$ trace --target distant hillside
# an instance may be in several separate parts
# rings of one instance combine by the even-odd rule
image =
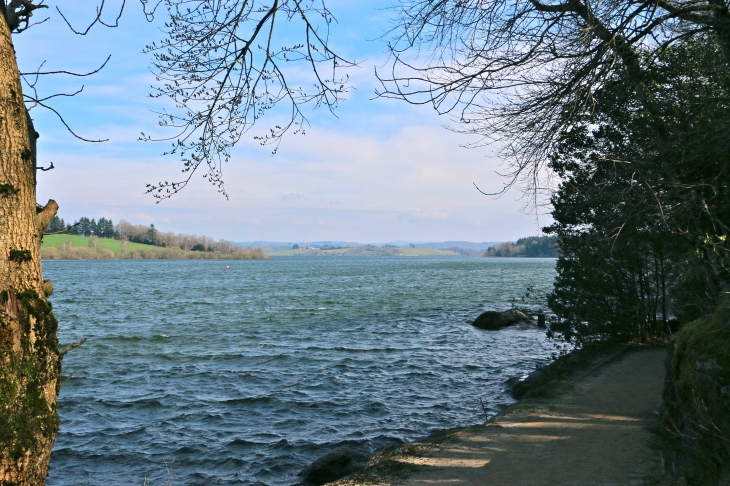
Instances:
[[[427,248],[417,248],[412,246],[404,247],[397,247],[388,245],[380,247],[373,245],[365,245],[353,247],[344,247],[325,245],[321,247],[307,245],[303,246],[294,243],[290,249],[271,251],[267,252],[267,256],[456,256],[460,254],[453,251],[431,249]]]
[[[358,242],[336,241],[317,241],[311,242],[295,241],[285,242],[263,241],[258,241],[238,242],[231,243],[240,247],[261,247],[268,254],[279,251],[291,250],[295,244],[299,247],[313,247],[320,248],[327,247],[348,248],[367,247],[365,246],[410,248],[412,244],[415,248],[439,250],[446,250],[464,255],[477,256],[482,256],[485,251],[490,247],[496,245],[501,242],[480,242],[458,241],[424,242],[413,243],[403,240],[393,241],[375,244],[376,245]]]
[[[481,243],[465,241],[445,241],[443,242],[421,243],[415,243],[415,247],[420,247],[438,249],[445,249],[458,248],[470,250],[483,251],[487,250],[490,247],[498,244],[501,242],[481,242]]]
[[[41,258],[48,260],[127,259],[262,259],[267,258],[261,249],[243,249],[237,248],[227,253],[207,251],[199,251],[183,250],[179,248],[168,248],[116,239],[74,235],[57,234],[44,236],[41,249]]]
[[[228,259],[258,259],[267,258],[261,249],[238,247],[226,240],[216,241],[212,238],[204,235],[194,235],[170,232],[161,232],[153,225],[135,225],[124,220],[115,225],[112,220],[102,217],[98,219],[85,217],[80,218],[72,224],[56,215],[46,228],[40,255],[45,259]]]
[[[544,236],[532,236],[518,239],[515,243],[507,242],[496,245],[491,247],[484,253],[483,257],[523,257],[542,258],[559,257],[558,249],[557,238]]]

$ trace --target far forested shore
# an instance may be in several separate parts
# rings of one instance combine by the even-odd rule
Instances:
[[[268,258],[260,248],[239,248],[235,247],[229,252],[198,251],[161,247],[105,238],[86,237],[74,235],[49,235],[44,237],[41,253],[42,260],[93,260],[132,259],[264,259]]]
[[[540,258],[557,258],[559,255],[558,240],[556,237],[544,236],[533,236],[518,239],[515,243],[510,242],[506,242],[493,246],[489,247],[483,256],[486,257],[517,257]]]
[[[56,215],[49,225],[44,236],[41,249],[41,258],[47,260],[132,259],[264,259],[268,258],[260,248],[241,248],[224,239],[216,241],[212,237],[169,232],[160,232],[152,223],[148,226],[132,224],[124,220],[115,225],[111,219],[99,218],[99,220],[83,217],[69,225]]]

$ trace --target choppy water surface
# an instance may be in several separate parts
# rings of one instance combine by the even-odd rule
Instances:
[[[107,485],[164,484],[168,467],[175,485],[246,484],[294,484],[298,470],[342,443],[363,444],[372,450],[395,440],[411,440],[439,429],[484,421],[479,396],[485,399],[491,414],[512,400],[504,392],[503,380],[545,362],[553,349],[541,331],[527,326],[491,332],[474,329],[469,323],[484,309],[504,309],[531,284],[548,289],[554,276],[554,260],[457,258],[294,258],[252,261],[44,261],[44,271],[56,290],[51,299],[59,321],[62,346],[87,336],[87,344],[69,353],[63,363],[64,378],[75,372],[62,389],[59,402],[62,424],[51,463],[48,485],[102,484]]]

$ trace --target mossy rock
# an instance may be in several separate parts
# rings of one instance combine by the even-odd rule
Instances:
[[[361,447],[342,446],[319,458],[298,474],[302,479],[301,486],[318,486],[333,482],[350,474],[367,463],[369,454]]]
[[[674,453],[670,465],[688,480],[690,484],[714,484],[722,477],[730,477],[730,298],[720,302],[713,315],[703,317],[684,326],[669,343],[669,356],[667,364],[667,380],[664,393],[664,423],[667,430],[674,436]]]
[[[481,329],[490,330],[498,330],[519,323],[532,321],[532,317],[526,313],[518,309],[511,309],[503,312],[491,311],[486,311],[476,318],[472,325]]]

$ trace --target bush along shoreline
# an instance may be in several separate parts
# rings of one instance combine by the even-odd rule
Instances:
[[[269,259],[260,248],[252,249],[238,249],[229,254],[181,250],[177,249],[158,248],[147,250],[135,250],[124,253],[116,254],[110,250],[104,249],[99,249],[72,247],[63,250],[53,247],[41,248],[41,259],[46,260],[150,260],[154,259],[161,260],[250,260]]]
[[[115,225],[111,219],[99,218],[99,220],[82,217],[71,226],[56,215],[47,227],[42,241],[41,258],[45,260],[97,260],[120,259],[174,259],[178,260],[193,259],[268,259],[261,248],[241,248],[224,239],[217,241],[207,236],[168,232],[160,232],[152,223],[149,227],[142,225],[134,225],[124,220]]]

